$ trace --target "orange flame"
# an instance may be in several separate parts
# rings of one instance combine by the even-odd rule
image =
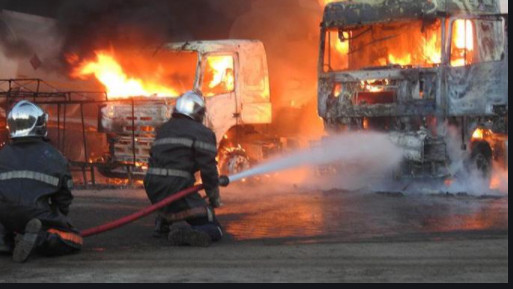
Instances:
[[[409,53],[402,56],[399,56],[397,57],[392,54],[391,53],[388,57],[389,59],[389,63],[393,64],[397,64],[403,66],[408,65],[412,63],[411,58],[411,53],[410,55]]]
[[[213,88],[223,83],[226,85],[228,90],[233,90],[234,86],[233,63],[233,58],[230,56],[213,56],[209,57],[207,62],[210,67],[214,70],[214,75],[212,80],[209,85],[210,88]]]
[[[426,40],[426,45],[424,45],[425,49],[425,55],[427,56],[428,60],[431,64],[440,64],[442,60],[442,56],[440,47],[438,45],[437,47],[438,35],[436,32],[435,34],[433,34],[429,40]]]
[[[338,55],[338,57],[334,57],[332,60],[334,68],[335,67],[342,68],[344,69],[348,67],[348,55],[347,57],[349,50],[349,41],[341,41],[338,36],[338,33],[333,32],[329,34],[330,49],[336,51]],[[349,36],[349,32],[343,32],[343,34],[344,38],[348,39],[350,35]]]
[[[488,129],[478,128],[473,132],[472,136],[472,140],[482,140],[486,138],[488,136],[492,135],[493,133],[492,131]]]
[[[72,77],[83,78],[93,75],[102,83],[106,90],[109,97],[116,98],[127,98],[133,96],[177,96],[178,92],[171,88],[137,78],[128,76],[121,65],[116,59],[114,53],[105,51],[95,51],[96,59],[94,60],[82,62],[72,73]]]
[[[472,62],[472,53],[474,50],[473,28],[471,20],[460,20],[462,19],[454,21],[453,33],[453,37],[451,61],[451,66],[463,66]]]
[[[333,91],[334,97],[338,98],[341,93],[342,93],[343,89],[343,88],[342,84],[339,83],[334,86],[334,90]]]
[[[209,56],[207,59],[207,74],[208,76],[206,80],[208,84],[208,89],[204,89],[204,95],[209,96],[216,95],[218,90],[223,92],[232,91],[235,85],[234,72],[234,63],[232,55],[224,55],[222,56]]]
[[[422,39],[424,43],[423,47],[424,49],[424,55],[425,59],[428,64],[441,64],[441,52],[439,46],[435,45],[437,44],[438,37],[435,32],[429,39],[423,37]],[[397,56],[390,53],[388,57],[389,64],[397,64],[402,66],[411,65],[413,61],[412,60],[412,55],[409,53],[407,53],[402,56]]]
[[[399,34],[388,36],[393,37],[397,37],[397,43],[389,42],[383,45],[377,44],[371,46],[366,44],[373,41],[367,36],[363,36],[351,39],[353,31],[330,30],[328,38],[330,51],[335,51],[336,53],[325,54],[325,62],[329,62],[331,67],[336,70],[344,70],[349,68],[349,63],[352,67],[350,69],[358,69],[359,67],[396,65],[405,66],[417,66],[428,67],[440,64],[442,56],[440,23],[437,22],[423,30],[421,28],[421,23],[417,21],[411,23],[411,26],[399,26],[399,24],[393,23],[389,25],[395,25]],[[377,32],[386,34],[390,32],[379,25],[375,26]],[[350,51],[353,50],[358,53],[349,62]],[[357,29],[355,33],[359,36],[362,32]],[[387,52],[384,56],[381,52]]]

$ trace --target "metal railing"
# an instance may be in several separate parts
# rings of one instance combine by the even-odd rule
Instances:
[[[66,138],[68,130],[68,108],[71,106],[78,106],[80,115],[81,143],[83,150],[83,160],[76,160],[70,159],[70,165],[73,171],[80,171],[82,174],[83,184],[85,188],[89,188],[89,183],[87,175],[89,173],[92,187],[97,187],[101,186],[96,181],[95,170],[109,168],[112,164],[90,160],[87,138],[85,117],[84,114],[84,106],[93,104],[102,105],[114,102],[127,104],[131,104],[132,124],[132,128],[131,137],[132,141],[133,161],[130,163],[118,163],[116,166],[125,167],[128,178],[128,185],[134,186],[134,178],[133,171],[137,164],[135,142],[136,144],[135,123],[135,104],[136,100],[133,98],[110,100],[108,98],[106,92],[90,91],[61,91],[50,84],[40,79],[0,79],[0,110],[4,109],[4,113],[0,115],[0,124],[4,122],[4,127],[0,127],[3,132],[3,139],[8,141],[8,132],[5,126],[7,113],[15,103],[21,100],[28,100],[38,105],[53,106],[56,110],[56,123],[57,135],[56,146],[63,153],[66,145]]]

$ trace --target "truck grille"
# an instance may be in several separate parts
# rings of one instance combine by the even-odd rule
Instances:
[[[163,101],[156,100],[154,101],[146,101],[143,103],[135,103],[133,114],[131,104],[119,103],[109,104],[108,106],[101,108],[102,124],[102,130],[112,136],[110,140],[110,149],[114,162],[130,163],[134,163],[134,151],[135,153],[135,163],[142,165],[147,163],[150,151],[156,132],[157,128],[167,121],[170,117],[172,110],[173,104]],[[135,146],[132,140],[135,139]]]

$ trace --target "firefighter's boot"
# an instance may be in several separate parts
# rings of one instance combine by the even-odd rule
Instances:
[[[205,232],[193,229],[190,225],[184,222],[178,222],[170,226],[170,231],[168,235],[168,239],[171,245],[176,246],[181,246],[186,245],[198,247],[207,247],[211,245],[212,241],[211,237]]]
[[[159,216],[156,217],[155,221],[155,225],[154,230],[152,235],[156,238],[160,238],[165,236],[169,233],[170,229],[169,228],[169,224],[164,218],[159,215]]]
[[[0,235],[0,254],[9,253],[11,252],[11,250],[9,246],[7,245],[3,239],[3,236]]]
[[[32,219],[26,224],[24,234],[16,237],[15,247],[13,253],[13,261],[20,263],[25,262],[29,257],[36,247],[38,242],[42,226],[41,220],[36,219]]]
[[[12,251],[12,243],[11,245],[9,241],[8,243],[8,234],[1,223],[0,224],[0,254],[11,253]]]

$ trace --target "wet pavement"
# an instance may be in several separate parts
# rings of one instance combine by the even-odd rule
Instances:
[[[226,230],[237,240],[260,239],[282,239],[289,242],[349,242],[375,240],[382,238],[400,240],[442,238],[443,233],[457,232],[494,234],[508,231],[508,200],[506,196],[483,197],[448,195],[424,195],[380,194],[332,190],[330,191],[301,191],[271,194],[263,194],[262,201],[255,195],[245,200],[234,193],[227,202],[227,206],[219,211],[220,219],[225,221]]]
[[[504,194],[474,196],[458,194],[420,194],[376,193],[336,190],[315,190],[283,187],[271,189],[257,184],[257,186],[233,186],[222,191],[223,205],[216,213],[227,235],[226,242],[237,242],[259,240],[269,244],[287,244],[373,241],[448,240],[466,238],[478,238],[508,235],[508,196]],[[114,197],[124,192],[112,190],[107,195],[105,191],[83,193],[79,192],[74,204],[71,216],[78,227],[87,228],[124,216],[149,205],[143,190],[134,190],[129,197]],[[153,215],[120,229],[116,234],[126,235],[131,239],[130,244],[147,242],[153,226]],[[88,244],[95,244],[98,240],[105,246],[113,233],[107,233],[87,239]]]
[[[427,282],[508,282],[508,194],[477,196],[462,195],[377,193],[354,191],[309,189],[285,185],[254,185],[234,186],[222,190],[224,206],[216,211],[226,233],[224,240],[208,248],[172,247],[163,239],[152,238],[153,216],[149,216],[121,228],[85,239],[84,249],[78,254],[53,258],[34,256],[25,264],[14,264],[9,256],[0,256],[0,283],[9,282]],[[84,229],[123,217],[149,205],[144,190],[99,190],[77,191],[70,215],[78,227]]]

